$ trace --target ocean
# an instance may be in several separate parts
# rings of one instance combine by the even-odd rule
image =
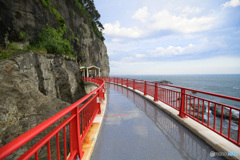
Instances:
[[[226,74],[222,75],[125,75],[113,76],[116,77],[120,77],[137,79],[141,80],[154,81],[158,81],[165,80],[169,81],[173,83],[172,85],[184,87],[203,91],[220,94],[223,95],[240,98],[240,74],[235,74],[233,75],[229,74]],[[211,97],[211,100],[230,105],[235,107],[240,108],[240,102],[236,102],[227,100],[221,98]],[[201,96],[199,97],[207,98],[203,95],[199,94],[195,96]]]
[[[214,93],[228,96],[240,98],[240,74],[230,75],[231,74],[227,75],[127,75],[111,76],[114,77],[120,77],[136,79],[140,80],[153,81],[160,81],[164,80],[169,81],[175,86],[178,86],[197,90]],[[240,102],[238,101],[229,100],[222,98],[207,95],[199,93],[197,93],[193,95],[195,96],[200,97],[206,99],[224,104],[227,106],[231,106],[233,107],[240,108]],[[238,122],[233,122],[232,120],[231,125],[231,138],[235,140],[237,140],[238,130]],[[229,122],[228,118],[224,118],[223,123],[223,132],[226,136],[228,132]],[[217,130],[220,131],[220,125],[221,119],[220,117],[216,117],[216,122]],[[234,115],[239,118],[239,111],[233,110],[232,111],[232,115]],[[213,125],[213,114],[210,110],[210,124]],[[206,108],[204,115],[205,122],[207,119],[207,115],[208,113]],[[205,104],[206,106],[209,104]]]

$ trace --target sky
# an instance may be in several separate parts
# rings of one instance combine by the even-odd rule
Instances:
[[[105,29],[103,31],[105,39],[105,43],[109,57],[110,67],[110,75],[158,75],[181,74],[240,74],[240,0],[147,0],[95,0],[95,5],[101,16],[100,20]]]

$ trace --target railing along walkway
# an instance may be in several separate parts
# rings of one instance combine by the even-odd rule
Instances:
[[[9,156],[12,158],[9,159],[30,159],[33,155],[35,159],[39,159],[39,157],[43,159],[71,159],[79,157],[81,159],[84,153],[82,151],[82,147],[81,145],[96,115],[101,112],[100,103],[100,98],[104,99],[104,87],[105,81],[100,78],[84,78],[83,80],[95,83],[100,86],[84,97],[68,107],[35,127],[27,132],[21,135],[17,138],[0,148],[0,158],[1,160]],[[29,149],[20,156],[21,157],[11,157],[15,151],[19,149],[35,138],[39,138],[38,135],[42,133],[52,125],[58,125],[50,131],[42,138]],[[56,154],[51,156],[52,150],[56,150]],[[62,137],[59,141],[59,135],[62,134]],[[44,154],[47,157],[40,157]],[[63,142],[60,141],[63,139]],[[41,151],[41,154],[38,153]],[[54,141],[54,137],[56,138]]]
[[[124,86],[132,88],[134,90],[138,90],[144,93],[145,97],[148,95],[154,97],[154,101],[160,101],[170,106],[175,109],[179,112],[179,117],[184,118],[188,117],[192,119],[213,131],[238,146],[240,146],[240,109],[231,105],[234,104],[240,107],[240,98],[233,97],[192,89],[170,85],[153,82],[141,80],[126,78],[111,77],[107,78],[103,78],[108,82],[110,82]],[[225,99],[233,103],[225,104],[211,100],[212,97],[217,98]],[[197,95],[202,95],[204,96],[195,96]],[[209,98],[202,98],[207,97]]]
[[[215,150],[190,131],[154,104],[150,102],[146,99],[132,91],[121,86],[111,84],[107,84],[107,98],[108,102],[104,120],[98,138],[91,160],[123,160],[127,159],[132,160],[132,159],[141,160],[169,159],[186,160],[184,159],[213,160],[223,160],[223,157],[211,157],[209,152],[216,152]]]

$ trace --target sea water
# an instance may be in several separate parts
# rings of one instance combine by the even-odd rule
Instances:
[[[228,96],[240,98],[240,74],[236,74],[232,75],[230,74],[227,74],[223,75],[124,75],[118,76],[116,77],[121,77],[130,78],[149,81],[157,81],[166,80],[172,82],[174,86],[186,87],[187,88],[194,89],[207,92],[215,93]],[[239,108],[240,108],[240,102],[234,101],[230,101],[225,99],[214,97],[210,97],[211,99],[212,100]],[[204,95],[198,94],[195,96],[199,96],[205,98],[207,97]]]
[[[223,75],[121,75],[111,76],[114,77],[120,77],[136,79],[150,81],[160,81],[165,80],[169,81],[173,84],[171,85],[187,88],[203,91],[213,93],[234,97],[240,98],[240,74],[235,74],[233,75],[227,74]],[[232,106],[238,108],[240,108],[240,102],[217,97],[215,96],[210,96],[203,94],[198,93],[193,95],[199,97],[206,99],[224,104],[227,106]],[[237,132],[238,128],[238,124],[232,122],[231,127],[232,131],[231,136],[234,139],[236,139]],[[229,123],[228,119],[224,119],[223,124],[223,128],[228,128],[228,123]],[[239,113],[239,112],[235,110],[232,110],[232,114],[236,114],[238,117]],[[213,123],[213,115],[210,115],[210,122]],[[215,123],[220,123],[220,118],[217,117],[217,122]],[[204,116],[205,121],[207,118],[207,111]]]

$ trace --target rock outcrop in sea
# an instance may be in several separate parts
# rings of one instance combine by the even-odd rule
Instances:
[[[168,84],[174,84],[171,82],[166,80],[163,80],[159,81],[153,81],[157,83]]]

